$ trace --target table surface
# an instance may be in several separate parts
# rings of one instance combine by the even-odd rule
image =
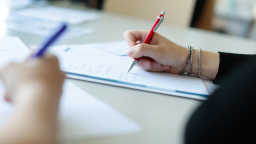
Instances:
[[[69,79],[70,81],[97,98],[108,104],[117,110],[130,118],[140,124],[143,128],[141,132],[131,134],[95,139],[76,143],[80,144],[154,144],[158,143],[163,144],[179,144],[183,143],[183,133],[187,120],[194,110],[201,102],[196,100],[188,99],[174,96],[159,94],[148,92],[112,86],[90,82]],[[249,54],[256,53],[256,44],[252,41],[235,37],[189,28],[186,29],[164,24],[159,28],[158,32],[175,42],[182,45],[187,46],[191,45],[195,48],[202,48],[203,50],[218,51],[245,53]],[[123,40],[123,33],[127,30],[145,30],[151,27],[155,17],[153,16],[152,20],[146,20],[100,11],[94,11],[100,14],[100,18],[95,21],[81,24],[80,26],[87,28],[94,28],[95,32],[91,34],[73,38],[60,42],[59,45],[70,44],[82,44]],[[0,36],[18,36],[27,46],[36,45],[44,38],[39,36],[20,32],[12,30],[6,29],[4,31],[0,31]],[[66,7],[82,9],[78,6],[71,6],[64,3],[60,3],[56,4]],[[208,81],[204,81],[204,82],[208,89],[212,83]]]

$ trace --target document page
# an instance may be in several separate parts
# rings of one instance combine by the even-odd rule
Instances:
[[[127,54],[126,54],[129,48],[128,43],[127,45],[126,41],[122,40],[124,41],[120,41],[110,42],[100,43],[90,44],[91,47],[92,45],[92,47],[106,52],[117,55],[122,56],[127,56]]]
[[[133,86],[133,88],[140,89],[144,90],[149,89],[152,91],[159,92],[167,94],[178,94],[182,96],[189,94],[190,95],[196,95],[202,97],[202,99],[206,98],[209,95],[201,79],[193,77],[184,76],[167,73],[157,72],[148,72],[141,69],[137,67],[133,68],[129,73],[127,72],[130,65],[131,59],[126,56],[119,56],[95,49],[89,45],[75,45],[71,46],[62,46],[54,47],[51,51],[59,57],[61,65],[62,70],[68,74],[75,75],[75,78],[83,79],[83,77],[91,78],[90,81],[99,80],[103,80],[100,82],[106,83],[110,82],[115,85],[119,86],[120,85],[126,87]]]
[[[29,54],[30,52],[29,50],[23,43],[19,38],[15,37],[0,37],[0,67],[4,66],[5,65],[10,62],[20,62],[24,60]]]
[[[78,10],[65,8],[54,6],[47,6],[43,7],[39,7],[29,8],[17,11],[15,13],[20,16],[23,16],[45,20],[57,22],[67,22],[67,23],[72,25],[79,24],[83,22],[86,22],[96,20],[99,18],[99,14],[95,13],[96,12],[84,11]]]
[[[13,12],[12,12],[7,18],[5,21],[6,24],[9,29],[14,29],[12,30],[20,31],[33,34],[44,36],[48,36],[60,26],[60,22],[50,20],[46,19],[43,19],[39,17],[33,17],[21,15],[19,13]],[[83,35],[90,34],[94,32],[94,30],[93,28],[77,26],[73,26],[69,25],[68,31],[65,32],[63,36],[63,39],[69,39],[67,38],[77,37]]]

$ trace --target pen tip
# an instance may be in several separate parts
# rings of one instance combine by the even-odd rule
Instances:
[[[137,61],[138,60],[133,59],[133,61],[132,61],[130,66],[128,72],[136,65]]]
[[[162,11],[161,14],[164,15],[165,15],[165,11]]]
[[[127,72],[128,73],[129,73],[132,67],[130,67]]]

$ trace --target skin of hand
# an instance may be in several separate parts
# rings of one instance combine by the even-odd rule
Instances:
[[[124,33],[124,37],[126,41],[130,47],[129,51],[127,52],[128,56],[135,58],[140,58],[140,59],[137,64],[137,65],[143,69],[150,71],[164,71],[169,72],[175,74],[181,73],[183,69],[188,53],[188,49],[177,44],[171,41],[157,33],[155,33],[151,40],[149,44],[139,44],[135,43],[138,41],[142,42],[145,38],[148,33],[148,31],[127,31]]]
[[[11,101],[15,106],[15,112],[8,121],[5,125],[0,131],[0,143],[11,144],[18,144],[46,143],[53,143],[57,142],[57,120],[58,108],[60,97],[62,93],[62,88],[64,81],[65,77],[64,73],[60,70],[58,61],[56,57],[52,55],[45,55],[44,57],[32,60],[28,60],[22,63],[11,63],[4,67],[0,69],[0,77],[6,89],[6,95]]]
[[[128,44],[130,48],[127,53],[127,55],[133,58],[140,58],[138,62],[137,61],[137,66],[143,69],[148,71],[163,72],[168,72],[174,74],[178,74],[182,73],[185,64],[189,53],[189,49],[179,45],[171,41],[157,33],[154,34],[149,44],[142,44],[144,43],[137,44],[138,42],[142,42],[145,38],[149,31],[126,31],[124,34],[124,38]],[[201,65],[202,69],[201,74],[202,76],[212,80],[216,77],[218,71],[219,65],[219,53],[212,52],[203,50],[205,51],[201,51]],[[199,51],[196,49],[194,49],[193,56],[193,68],[192,73],[197,75],[199,67],[198,60]],[[184,72],[189,72],[190,61],[187,67],[186,67]]]

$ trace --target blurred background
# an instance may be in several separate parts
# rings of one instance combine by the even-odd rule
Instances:
[[[56,2],[65,1],[70,5],[80,5],[86,8],[94,9],[126,15],[136,17],[143,19],[150,19],[157,14],[162,10],[165,10],[168,15],[165,19],[165,23],[180,27],[186,28],[191,27],[205,30],[209,31],[213,31],[225,34],[256,40],[256,0],[156,0],[90,0],[0,0],[0,22],[5,19],[5,15],[3,14],[7,12],[6,6],[10,9],[20,9],[25,8],[32,5],[45,5],[48,3],[52,3]]]

